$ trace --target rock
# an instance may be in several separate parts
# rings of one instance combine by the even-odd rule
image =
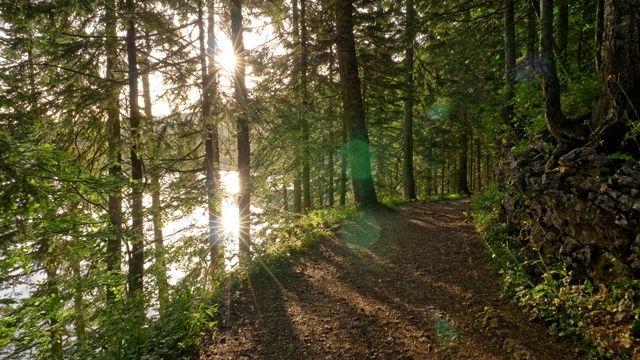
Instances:
[[[583,147],[572,150],[558,160],[559,168],[542,173],[535,170],[544,167],[545,161],[541,153],[549,153],[542,147],[509,160],[510,181],[513,191],[505,196],[503,203],[508,228],[529,250],[530,261],[543,260],[547,266],[562,262],[574,271],[574,276],[593,276],[595,258],[604,252],[610,255],[623,272],[640,276],[640,241],[636,244],[636,238],[640,236],[640,171],[634,163],[614,160],[590,147]],[[528,270],[536,277],[541,270],[531,266]]]
[[[604,166],[608,161],[607,157],[602,154],[598,154],[594,148],[588,147],[583,147],[572,150],[558,160],[559,165],[566,167],[580,168],[590,170]]]

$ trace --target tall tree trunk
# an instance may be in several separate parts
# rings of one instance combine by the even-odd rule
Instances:
[[[163,232],[162,209],[161,196],[160,173],[159,164],[157,160],[159,150],[159,144],[156,144],[155,149],[151,154],[149,173],[150,179],[151,201],[151,210],[153,229],[155,269],[154,273],[158,288],[158,299],[160,311],[162,314],[166,308],[168,297],[168,282],[165,255],[165,250]],[[145,67],[141,77],[143,89],[145,120],[152,124],[151,129],[155,132],[151,95],[150,83],[149,76],[151,69],[148,56],[145,54]],[[151,40],[149,32],[145,30],[145,36],[146,54],[150,54],[152,50]],[[158,141],[162,141],[161,137]]]
[[[602,61],[601,60],[604,29],[604,18],[605,4],[605,0],[597,0],[597,8],[595,30],[596,54],[596,68],[600,71]]]
[[[340,185],[340,193],[339,202],[340,206],[345,206],[346,204],[347,183],[348,151],[348,138],[346,126],[346,121],[345,123],[343,119],[342,136],[342,142],[340,154],[341,157],[340,162],[341,166]]]
[[[119,88],[115,85],[117,81],[116,77],[118,53],[116,22],[116,2],[112,1],[106,6],[105,23],[105,31],[106,35],[105,48],[107,61],[105,78],[110,83],[106,90],[109,94],[106,112],[107,116],[108,152],[107,150],[109,176],[113,182],[113,188],[108,197],[108,208],[110,223],[110,228],[106,248],[106,269],[109,280],[107,284],[106,298],[108,304],[113,303],[117,296],[115,289],[119,286],[112,280],[118,278],[120,271],[122,259],[122,175],[121,134],[119,100]]]
[[[476,186],[475,184],[476,191],[480,191],[482,188],[482,181],[481,164],[482,154],[481,143],[481,139],[482,138],[478,137],[475,144],[476,148],[476,167],[475,165],[476,174],[475,179],[476,177]]]
[[[404,64],[405,76],[405,86],[403,99],[404,107],[403,140],[403,170],[402,175],[404,194],[406,200],[416,200],[416,193],[414,173],[413,150],[413,145],[414,141],[413,136],[413,79],[414,36],[414,7],[413,0],[406,0],[406,31],[405,35],[406,39]]]
[[[560,60],[563,64],[566,63],[567,57],[568,42],[569,28],[569,0],[557,0],[557,36],[558,56]]]
[[[57,266],[55,260],[48,254],[50,245],[47,240],[45,240],[46,244],[45,261],[46,283],[47,288],[46,292],[48,297],[53,301],[60,298],[59,289],[57,285]],[[59,326],[59,320],[55,313],[51,315],[48,320],[49,324],[49,343],[51,354],[51,359],[58,360],[63,360],[62,332]],[[57,308],[52,311],[59,311]]]
[[[461,194],[469,194],[468,173],[468,151],[469,147],[468,126],[467,116],[465,112],[463,115],[463,127],[460,140],[461,149],[460,151],[458,160],[459,166],[457,170],[458,177],[457,180],[457,192]]]
[[[234,75],[235,91],[237,138],[238,159],[239,191],[238,205],[239,209],[239,243],[240,255],[246,259],[250,257],[251,246],[250,229],[250,192],[251,188],[250,167],[250,154],[249,127],[247,103],[247,92],[245,78],[245,70],[246,66],[243,36],[243,27],[242,0],[232,0],[231,15],[232,42],[234,45],[234,53],[236,61],[236,67]]]
[[[571,148],[571,144],[575,142],[580,135],[573,133],[569,123],[562,111],[560,97],[561,91],[556,69],[554,54],[553,23],[553,0],[541,0],[540,20],[541,26],[541,62],[543,82],[543,93],[545,105],[545,119],[547,127],[553,136],[558,140],[558,144],[551,158],[547,164],[548,169],[554,167],[559,157],[565,154]]]
[[[128,16],[126,37],[129,84],[129,115],[131,139],[130,155],[131,161],[131,191],[132,243],[129,264],[129,296],[134,298],[142,295],[143,287],[144,261],[143,207],[143,185],[142,181],[143,175],[143,164],[139,155],[140,133],[140,122],[141,118],[138,100],[138,82],[139,74],[137,66],[137,53],[135,21],[135,0],[127,0],[126,4]]]
[[[283,209],[285,212],[289,211],[288,195],[288,191],[287,187],[288,185],[286,180],[284,178],[283,180]]]
[[[293,195],[294,199],[293,204],[293,211],[300,215],[303,211],[303,186],[302,175],[300,171],[300,163],[304,161],[301,159],[302,149],[300,149],[302,138],[298,138],[298,134],[296,132],[296,142],[294,145],[296,148],[294,156],[294,170]],[[300,40],[300,28],[299,13],[298,0],[292,0],[292,33],[295,47],[299,46]],[[297,77],[299,74],[300,61],[294,60],[294,70],[293,80],[296,87],[298,86]],[[296,113],[296,127],[300,119],[304,115],[300,113]],[[299,57],[295,55],[298,49],[294,49],[294,59]]]
[[[86,336],[86,313],[84,303],[84,298],[83,294],[84,288],[84,284],[81,270],[80,259],[74,255],[71,259],[69,259],[73,277],[73,297],[74,319],[74,325],[75,335],[79,343],[84,343]]]
[[[469,129],[471,135],[469,138],[468,148],[469,154],[468,165],[468,169],[469,189],[471,193],[475,192],[476,190],[475,186],[476,182],[475,176],[476,172],[475,165],[476,164],[475,159],[477,154],[475,152],[476,147],[475,146],[475,142],[476,140],[474,135],[473,130]]]
[[[501,119],[504,124],[513,130],[515,129],[514,118],[515,82],[516,54],[516,40],[514,16],[514,0],[504,0],[504,12],[505,60],[505,91],[503,101],[500,112]],[[514,133],[510,133],[508,142],[511,143],[515,140],[513,138]],[[511,147],[510,143],[506,146]]]
[[[527,43],[527,52],[528,64],[532,72],[537,72],[537,51],[539,42],[538,37],[538,29],[536,21],[537,17],[536,12],[537,14],[536,7],[540,5],[538,0],[529,0],[527,10]]]
[[[445,196],[445,176],[446,172],[445,143],[445,136],[446,135],[442,134],[442,156],[441,177],[441,196]]]
[[[220,263],[224,251],[221,237],[219,237],[220,221],[220,215],[218,190],[219,184],[219,165],[218,134],[217,127],[213,118],[212,108],[213,96],[215,96],[215,74],[210,73],[211,66],[208,62],[214,63],[207,55],[206,37],[213,37],[214,17],[209,15],[207,29],[205,33],[204,2],[199,0],[198,5],[199,54],[201,71],[201,94],[202,118],[204,126],[205,140],[205,174],[209,231],[209,240],[211,263],[215,270],[219,270],[224,265]],[[208,12],[213,12],[212,4],[208,5]],[[211,49],[210,54],[214,54],[216,49]],[[208,41],[209,45],[214,42]]]
[[[343,101],[343,115],[347,126],[349,138],[349,150],[351,169],[351,175],[356,205],[367,207],[379,204],[377,198],[372,177],[368,133],[365,118],[364,106],[361,92],[353,29],[353,9],[352,0],[336,0],[336,40]]]
[[[605,0],[604,9],[601,61],[599,70],[603,87],[600,99],[593,113],[591,128],[597,128],[592,141],[602,144],[610,153],[622,146],[625,150],[636,154],[640,153],[637,143],[640,135],[636,132],[630,136],[630,125],[638,123],[640,110],[640,0]]]
[[[334,160],[335,152],[333,146],[329,147],[328,156],[327,173],[328,189],[327,188],[328,195],[328,205],[331,209],[335,204],[335,200],[334,177]],[[333,144],[333,135],[330,140],[331,144]]]
[[[310,134],[309,124],[307,116],[308,106],[308,76],[307,72],[308,66],[307,32],[306,19],[306,0],[299,0],[300,4],[300,73],[301,79],[300,79],[302,102],[301,124],[302,142],[302,159],[303,165],[302,174],[303,196],[303,209],[306,214],[312,209],[311,194],[310,165],[310,150],[309,146]]]
[[[302,213],[302,183],[298,169],[296,169],[294,176],[296,177],[293,182],[293,212],[298,214]]]
[[[436,174],[435,173],[433,164],[430,162],[433,156],[433,147],[428,145],[427,152],[427,159],[428,159],[426,164],[427,168],[427,182],[428,182],[426,190],[426,196],[429,197],[433,195],[437,190],[436,186],[437,184]]]
[[[335,175],[335,158],[337,149],[335,139],[336,141],[336,135],[338,132],[331,128],[330,133],[330,137],[329,141],[331,145],[329,151],[329,182],[329,206],[334,208],[335,202],[335,185],[334,181]],[[334,58],[333,47],[330,47],[329,54],[329,70],[328,77],[330,85],[333,84],[334,74]],[[331,103],[329,103],[328,110],[328,116],[332,123],[335,121],[336,117],[334,110],[334,108]]]

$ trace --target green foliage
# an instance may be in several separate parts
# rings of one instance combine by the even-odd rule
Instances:
[[[145,348],[148,352],[147,359],[189,359],[198,353],[203,330],[213,330],[216,324],[217,309],[216,305],[220,300],[213,291],[205,289],[196,284],[181,284],[173,293],[165,311],[152,321],[145,335]]]
[[[392,196],[388,197],[385,197],[379,200],[380,203],[385,206],[390,207],[394,207],[407,201],[403,197],[397,196]]]
[[[300,216],[292,213],[281,213],[268,215],[263,213],[264,226],[259,230],[256,236],[262,241],[255,245],[255,259],[252,263],[253,267],[250,271],[266,268],[270,271],[276,271],[282,266],[291,262],[296,254],[302,253],[311,245],[320,239],[333,234],[333,230],[348,219],[359,216],[360,212],[353,206],[316,210],[307,215]]]
[[[450,201],[462,199],[466,197],[468,195],[462,194],[458,194],[454,193],[452,194],[438,195],[430,196],[426,198],[426,201]]]
[[[640,310],[640,280],[628,278],[606,283],[597,283],[586,280],[581,284],[576,284],[571,273],[564,270],[549,270],[543,276],[539,284],[534,287],[520,290],[517,297],[522,305],[528,310],[531,317],[549,321],[551,332],[561,336],[570,335],[584,339],[592,345],[591,354],[600,358],[629,359],[637,357],[638,317]]]
[[[472,216],[476,225],[483,229],[497,222],[501,219],[502,212],[501,205],[502,200],[504,199],[505,193],[496,186],[494,186],[473,194],[472,199],[472,205],[473,209]]]

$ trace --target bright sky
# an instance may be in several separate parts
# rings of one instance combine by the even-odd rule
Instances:
[[[216,26],[215,33],[217,50],[216,48],[215,62],[221,68],[219,90],[227,94],[233,94],[233,73],[235,66],[235,59],[230,34],[226,34],[219,26]],[[269,23],[269,19],[263,18],[258,19],[245,19],[245,29],[243,34],[246,51],[250,53],[251,51],[268,42],[272,42],[274,36],[273,27]],[[158,73],[151,73],[150,80],[152,89],[153,105],[153,111],[155,116],[163,116],[168,115],[181,104],[168,104],[165,100],[160,98],[163,92],[167,89],[167,85],[163,84],[162,75]],[[247,73],[246,78],[247,88],[251,90],[259,79],[252,75],[250,65],[246,70]],[[189,101],[191,104],[195,103],[199,100],[200,94],[198,90],[194,88],[189,97]],[[193,31],[190,36],[194,37],[198,35],[197,31]],[[278,53],[285,50],[276,45]],[[197,38],[193,38],[194,44],[197,44]],[[220,20],[216,19],[218,25]]]

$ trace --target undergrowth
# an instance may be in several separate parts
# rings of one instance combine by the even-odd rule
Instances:
[[[445,201],[458,200],[467,197],[467,195],[454,193],[455,194],[437,195],[429,196],[424,200],[429,201]]]
[[[260,221],[263,225],[254,237],[261,239],[259,243],[254,244],[252,249],[254,256],[247,270],[253,272],[266,267],[270,272],[278,271],[282,266],[290,263],[295,255],[303,253],[314,243],[323,238],[332,235],[334,230],[347,219],[358,216],[359,212],[354,206],[315,210],[306,215],[301,215],[288,212],[279,212],[271,214],[261,214]]]
[[[640,332],[640,281],[629,277],[608,281],[579,278],[561,265],[547,267],[541,260],[540,254],[521,245],[517,238],[510,235],[506,227],[501,202],[504,198],[504,193],[496,188],[474,194],[472,199],[473,209],[472,217],[484,240],[487,255],[490,259],[490,267],[502,276],[503,281],[502,286],[503,296],[512,299],[523,307],[533,320],[543,320],[549,324],[551,333],[561,336],[571,336],[584,342],[588,348],[586,356],[595,359],[640,359],[638,339]],[[536,273],[542,273],[542,276],[532,276]],[[536,267],[538,271],[529,271]]]

